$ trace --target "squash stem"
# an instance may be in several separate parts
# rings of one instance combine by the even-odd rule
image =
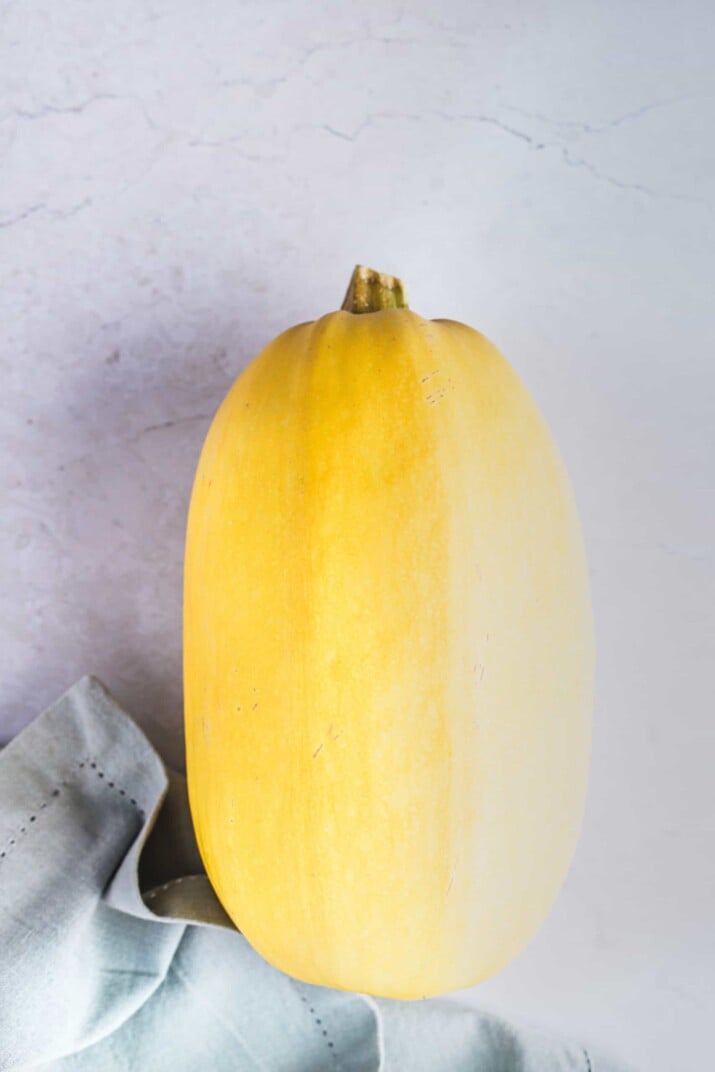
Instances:
[[[408,308],[404,285],[400,279],[357,264],[353,272],[341,309],[355,314],[370,313],[391,308]]]

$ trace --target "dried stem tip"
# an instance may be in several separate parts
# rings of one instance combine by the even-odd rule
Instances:
[[[400,279],[357,264],[354,270],[341,308],[346,311],[358,314],[375,312],[390,308],[408,308],[404,285]]]

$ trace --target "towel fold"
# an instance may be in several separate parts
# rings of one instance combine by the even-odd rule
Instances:
[[[109,1072],[353,1072],[625,1072],[623,1067],[569,1042],[516,1027],[496,1017],[447,1000],[395,1001],[303,984],[267,964],[234,927],[215,896],[202,867],[191,825],[184,777],[166,768],[138,727],[96,678],[84,677],[0,752],[0,1069],[87,1070]]]

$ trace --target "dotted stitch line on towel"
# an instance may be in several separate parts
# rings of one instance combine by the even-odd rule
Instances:
[[[62,780],[52,791],[49,797],[40,803],[33,814],[29,816],[14,837],[10,838],[0,852],[0,859],[5,858],[9,852],[27,832],[31,824],[36,822],[40,813],[44,810],[61,794],[62,790],[71,787],[73,783],[67,780]],[[83,769],[88,768],[94,771],[99,779],[103,780],[107,778],[105,783],[108,787],[116,790],[120,796],[125,797],[137,810],[141,818],[144,819],[144,812],[139,806],[135,798],[129,796],[126,790],[120,787],[112,780],[108,779],[106,773],[98,767],[97,763],[89,759],[77,762],[77,769]]]
[[[329,1033],[323,1026],[322,1020],[318,1015],[313,1005],[311,1005],[307,997],[299,991],[299,995],[302,1002],[307,1006],[315,1024],[317,1025],[330,1051],[337,1066],[337,1062],[338,1058],[335,1049],[334,1041],[329,1038]]]
[[[206,880],[206,875],[187,875],[169,881],[160,886],[154,888],[141,894],[145,902],[150,900],[168,889],[181,883],[193,880]]]

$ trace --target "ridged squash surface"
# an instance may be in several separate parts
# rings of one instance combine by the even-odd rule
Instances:
[[[587,779],[594,650],[586,564],[572,488],[548,427],[518,375],[485,336],[455,321],[425,320],[406,308],[370,313],[335,312],[282,333],[242,372],[216,414],[203,447],[190,504],[185,565],[184,663],[188,781],[192,814],[206,870],[228,914],[254,947],[277,968],[311,983],[393,997],[416,998],[470,986],[498,971],[520,951],[541,925],[563,880],[577,840]]]

